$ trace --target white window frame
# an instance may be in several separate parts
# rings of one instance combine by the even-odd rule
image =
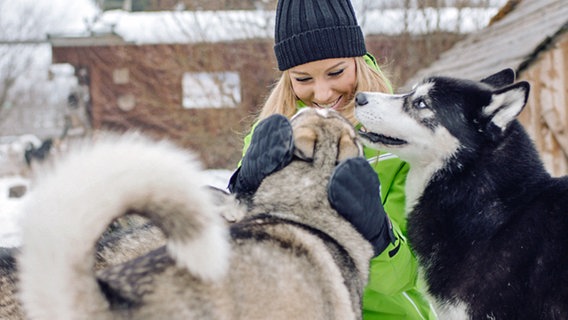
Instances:
[[[222,72],[184,72],[182,79],[182,104],[183,108],[188,109],[217,108],[236,108],[241,102],[241,83],[239,73],[234,71],[226,71]]]

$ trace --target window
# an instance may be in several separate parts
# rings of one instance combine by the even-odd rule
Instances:
[[[113,80],[115,84],[128,84],[129,82],[129,70],[126,68],[119,68],[121,69],[117,69],[113,70]]]
[[[195,72],[197,73],[185,72],[182,81],[183,99],[182,104],[184,108],[235,108],[240,104],[241,100],[240,78],[238,72]]]

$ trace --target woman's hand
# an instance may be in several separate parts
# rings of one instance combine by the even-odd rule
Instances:
[[[365,159],[361,157],[347,159],[340,163],[335,169],[328,186],[328,198],[332,207],[347,220],[373,245],[375,256],[378,255],[388,246],[389,242],[394,243],[395,238],[390,221],[387,216],[381,203],[380,190],[380,182],[376,173]]]
[[[270,174],[283,168],[291,162],[294,150],[292,127],[289,120],[283,115],[275,114],[259,122],[254,131],[249,148],[247,150],[239,168],[233,174],[230,179],[228,188],[230,192],[236,194],[238,198],[242,198],[252,195],[258,188],[263,179]]]

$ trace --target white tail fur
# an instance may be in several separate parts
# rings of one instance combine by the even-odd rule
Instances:
[[[28,316],[33,319],[74,319],[82,317],[73,310],[106,310],[106,302],[100,292],[93,273],[95,243],[112,220],[125,214],[130,209],[142,212],[151,212],[150,218],[160,222],[168,239],[168,250],[179,265],[205,280],[216,280],[227,271],[229,250],[225,228],[220,216],[214,209],[210,196],[203,184],[206,179],[198,162],[193,155],[164,141],[154,141],[137,134],[132,133],[121,136],[103,135],[94,142],[75,149],[39,178],[28,197],[22,223],[23,248],[20,260],[21,299]]]

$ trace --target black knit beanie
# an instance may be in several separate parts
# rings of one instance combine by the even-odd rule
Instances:
[[[324,59],[362,56],[366,54],[366,50],[363,33],[357,22],[354,10],[349,0],[279,0],[276,11],[275,32],[275,44],[274,48],[279,68],[282,71],[312,61]]]

